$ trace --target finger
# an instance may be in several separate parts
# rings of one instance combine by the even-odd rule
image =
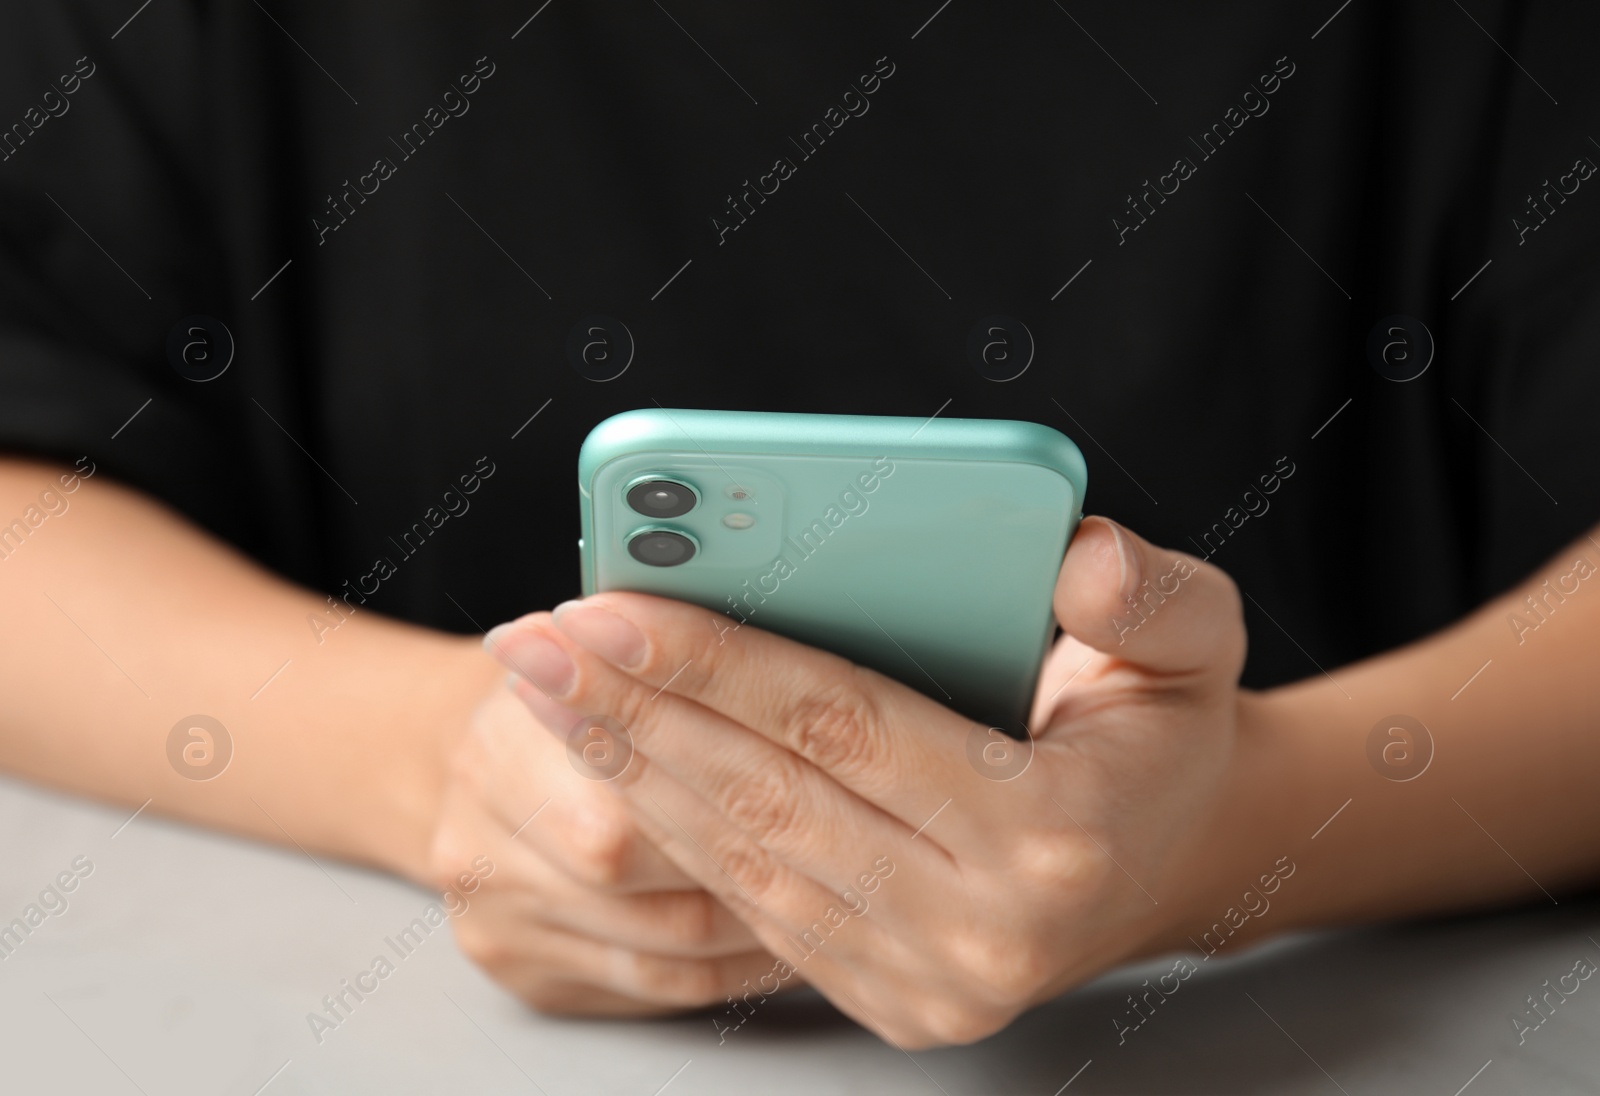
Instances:
[[[536,692],[576,708],[611,715],[626,724],[636,745],[800,870],[836,888],[847,883],[829,857],[833,849],[866,842],[881,846],[891,837],[868,815],[881,815],[947,851],[972,854],[991,847],[995,825],[1003,825],[1020,804],[969,761],[971,735],[985,730],[896,682],[822,651],[748,628],[737,641],[704,652],[705,668],[670,672],[662,686],[623,671],[551,625],[550,614],[532,614],[497,630],[490,650],[509,666],[547,672]],[[710,614],[691,606],[642,595],[605,595],[609,601],[666,614],[648,644],[670,652],[696,620],[709,629]],[[853,832],[836,834],[832,845],[804,842],[806,826],[783,824],[818,817],[852,818]],[[614,612],[587,604],[564,612],[563,621],[588,616],[597,627],[639,630]],[[750,727],[712,708],[711,699],[789,725],[777,728]],[[776,693],[810,689],[812,695],[775,702]],[[766,655],[743,653],[738,647],[763,643]],[[849,801],[871,810],[851,810],[838,798],[841,790]],[[617,654],[614,646],[589,634],[586,639]],[[678,688],[700,693],[698,701],[678,694]]]
[[[452,783],[473,790],[509,835],[531,847],[575,882],[588,888],[623,893],[686,889],[692,883],[635,830],[627,809],[569,762],[565,749],[512,694],[502,693],[490,702],[488,730],[471,736],[452,757]]]
[[[1085,645],[1151,673],[1236,683],[1245,654],[1245,634],[1238,589],[1222,570],[1184,553],[1156,547],[1109,519],[1091,516],[1082,522],[1067,551],[1055,591],[1054,604],[1057,619],[1067,633]]]
[[[611,664],[669,694],[691,700],[761,734],[825,772],[841,784],[916,827],[951,793],[940,790],[964,777],[964,741],[974,723],[904,685],[837,656],[749,626],[731,632],[728,618],[695,606],[642,594],[607,593],[561,606],[551,618],[562,633]]]
[[[649,1018],[679,1015],[686,1011],[685,1006],[655,1004],[589,984],[549,978],[533,964],[506,970],[506,976],[496,980],[530,1007],[551,1016],[607,1018]],[[740,1017],[749,1018],[751,998],[757,1003],[777,993],[791,991],[803,984],[798,974],[790,975],[782,985],[770,971],[753,978],[742,978],[737,986],[728,987],[720,997],[706,1004],[713,1008],[731,998],[740,1003],[710,1017],[720,1033],[726,1034],[727,1028],[740,1026]],[[765,995],[749,988],[762,979],[771,987]],[[776,963],[768,956],[769,966]]]
[[[683,1007],[649,1003],[605,989],[581,983],[549,979],[536,969],[527,970],[520,967],[514,970],[508,969],[501,975],[491,975],[495,981],[532,1008],[547,1015],[580,1018],[650,1018],[672,1016],[685,1011]]]
[[[531,846],[544,860],[562,872],[573,883],[591,891],[621,894],[644,894],[679,890],[693,885],[674,865],[638,833],[627,811],[615,798],[589,781],[574,775],[580,785],[534,811],[512,827],[510,818],[501,816],[510,833],[520,829],[515,839]]]
[[[714,893],[751,928],[759,941],[775,955],[812,971],[808,978],[820,985],[830,980],[823,968],[834,966],[872,965],[890,949],[880,924],[894,922],[894,915],[882,908],[889,889],[884,882],[901,868],[888,854],[876,857],[861,877],[871,884],[848,888],[840,895],[784,867],[765,848],[732,828],[721,824],[708,806],[686,789],[663,783],[659,797],[651,795],[647,803],[634,799],[639,825],[676,863]],[[900,889],[915,889],[915,883],[901,878]],[[825,954],[829,962],[816,964],[809,962]],[[868,858],[860,857],[861,865],[869,866]],[[904,860],[903,849],[894,854]]]
[[[842,787],[807,762],[715,714],[670,694],[652,698],[647,687],[574,646],[574,659],[588,663],[579,675],[592,683],[574,687],[587,701],[619,714],[638,750],[620,771],[609,773],[611,787],[650,817],[668,816],[667,833],[681,845],[686,839],[740,887],[738,896],[729,896],[714,872],[709,875],[727,900],[764,904],[769,894],[809,912],[827,897],[858,885],[860,850],[909,847],[912,830]],[[524,682],[517,692],[536,714],[559,706]],[[907,854],[912,859],[949,862],[930,839]],[[739,869],[726,869],[714,850],[723,848]],[[706,865],[696,862],[695,880],[706,886]]]
[[[698,1007],[722,1001],[729,995],[741,991],[741,983],[757,979],[777,961],[764,951],[701,959],[654,955],[596,941],[580,935],[547,929],[531,933],[510,910],[486,908],[483,918],[462,918],[455,927],[459,949],[493,978],[537,1007],[553,1006],[551,1011],[561,1011],[561,999],[547,997],[556,983],[580,983],[635,1001],[677,1008]]]
[[[916,1015],[919,1002],[908,1002],[900,989],[904,984],[903,971],[925,965],[927,952],[880,927],[895,922],[894,915],[864,901],[844,912],[836,902],[807,909],[797,926],[792,911],[780,916],[775,903],[765,902],[760,907],[740,906],[730,897],[727,902],[749,923],[760,942],[780,961],[757,982],[758,993],[803,980],[814,986],[845,1013],[889,1040],[909,1037],[926,1046],[925,1026]],[[691,873],[704,866],[692,850],[676,840],[652,813],[640,811],[640,826]],[[884,881],[898,869],[891,863]],[[902,880],[900,886],[916,886],[912,881]]]
[[[925,964],[927,954],[881,926],[897,924],[895,912],[882,908],[891,890],[886,881],[902,869],[886,855],[874,859],[872,873],[861,876],[872,884],[849,896],[820,894],[812,888],[763,886],[765,850],[750,844],[738,850],[738,839],[723,840],[728,828],[708,828],[692,795],[683,800],[664,788],[662,798],[672,804],[672,810],[638,810],[640,828],[689,873],[697,875],[710,890],[720,891],[727,905],[749,924],[759,941],[781,961],[758,982],[762,992],[794,975],[813,985],[843,1011],[892,1042],[898,1036],[926,1043],[925,1025],[895,986],[901,985],[900,971]],[[739,875],[763,894],[760,905],[741,905],[729,887],[748,897],[748,888],[736,882]],[[896,886],[912,895],[925,892],[914,877],[900,880]],[[692,827],[702,835],[685,844],[671,829],[686,833]],[[707,866],[712,860],[723,878],[718,880]],[[652,808],[664,806],[652,796]]]
[[[759,946],[750,929],[707,890],[685,883],[691,889],[625,894],[604,893],[577,883],[529,847],[510,840],[487,814],[449,791],[445,808],[454,821],[440,829],[431,852],[436,884],[446,891],[488,859],[489,872],[471,875],[473,890],[459,895],[459,904],[469,910],[488,901],[518,912],[528,924],[558,928],[602,942],[654,954],[694,958],[741,954]]]

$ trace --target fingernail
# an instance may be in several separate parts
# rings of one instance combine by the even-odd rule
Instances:
[[[1124,602],[1133,598],[1142,580],[1139,560],[1128,537],[1117,523],[1108,519],[1102,519],[1112,532],[1119,565],[1119,590]]]
[[[647,651],[647,642],[642,632],[631,622],[619,615],[599,606],[580,601],[569,601],[557,606],[552,613],[552,620],[563,633],[585,648],[625,670],[636,669],[644,663]]]
[[[564,695],[573,686],[577,668],[567,654],[549,638],[509,623],[497,626],[486,635],[484,644],[487,651],[509,669],[516,672],[547,694],[553,696]]]

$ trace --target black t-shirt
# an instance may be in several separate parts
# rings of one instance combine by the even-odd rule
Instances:
[[[1030,418],[1073,436],[1091,468],[1087,504],[1160,543],[1210,557],[1246,591],[1252,685],[1296,679],[1429,633],[1511,584],[1600,517],[1595,448],[1600,342],[1597,9],[1574,3],[1194,4],[656,3],[161,3],[37,2],[0,13],[0,446],[95,466],[164,500],[289,577],[336,596],[387,558],[395,567],[367,607],[463,632],[577,593],[576,449],[603,416],[640,406]],[[420,549],[398,543],[419,522],[429,532]]]

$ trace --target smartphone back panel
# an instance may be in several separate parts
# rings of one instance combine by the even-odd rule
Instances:
[[[1079,449],[1055,429],[1027,422],[651,409],[618,414],[595,427],[580,452],[584,592],[631,589],[683,600],[725,613],[721,642],[738,642],[738,628],[755,626],[824,648],[897,679],[978,722],[1020,734],[1054,626],[1050,601],[1065,547],[1080,517],[1087,473]],[[693,507],[672,517],[642,514],[629,500],[629,492],[655,480],[685,486],[694,494],[663,512]],[[635,556],[660,559],[662,546],[668,555],[693,551],[685,562],[662,567]],[[630,551],[630,539],[664,532],[671,535],[646,542]]]

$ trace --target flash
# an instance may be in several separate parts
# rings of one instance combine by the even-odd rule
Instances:
[[[738,530],[749,529],[756,521],[752,515],[741,512],[735,512],[726,515],[723,519],[723,524],[730,529]]]

